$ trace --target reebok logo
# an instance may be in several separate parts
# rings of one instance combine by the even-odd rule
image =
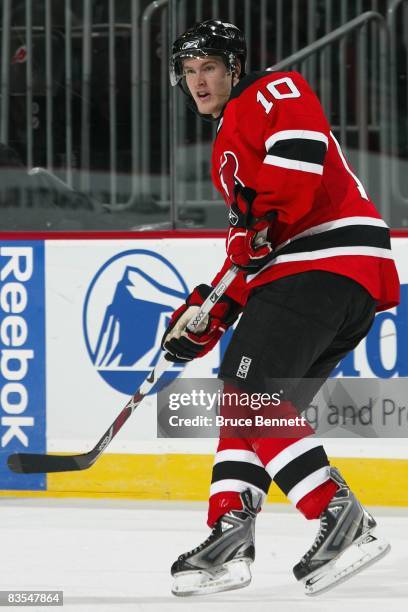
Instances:
[[[192,48],[197,48],[199,44],[200,41],[197,39],[198,40],[189,41],[184,43],[182,47],[182,50],[184,50]]]
[[[329,508],[329,510],[333,516],[337,517],[337,515],[341,512],[342,508],[342,506],[333,506],[335,507]]]
[[[246,356],[242,356],[236,375],[238,377],[243,378],[241,379],[246,379],[252,360],[252,358]]]
[[[359,546],[370,543],[371,542],[377,540],[372,534],[368,534],[367,537],[362,540],[358,545]]]
[[[229,211],[229,221],[231,225],[236,226],[239,220],[239,218],[237,214],[231,209]]]
[[[221,531],[224,532],[228,530],[233,528],[233,525],[229,523],[223,522],[222,520],[221,525]]]

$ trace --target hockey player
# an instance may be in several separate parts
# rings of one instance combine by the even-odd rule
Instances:
[[[245,75],[246,44],[242,32],[233,25],[213,20],[197,24],[173,43],[170,71],[172,85],[180,85],[189,103],[201,116],[218,121],[212,157],[212,179],[230,211],[225,264],[212,282],[213,287],[232,263],[238,264],[242,270],[196,335],[186,331],[186,325],[212,289],[200,284],[174,314],[161,343],[170,361],[186,362],[207,353],[242,311],[241,317],[223,359],[219,373],[226,387],[250,392],[267,389],[277,381],[299,379],[286,400],[285,411],[294,413],[307,405],[338,362],[367,335],[376,311],[390,308],[399,303],[399,283],[390,248],[389,231],[358,178],[353,173],[328,124],[319,101],[303,77],[297,72],[261,72]],[[273,480],[307,519],[320,519],[320,529],[312,546],[294,568],[295,578],[304,581],[307,594],[317,594],[337,584],[385,555],[390,546],[375,536],[375,519],[363,508],[337,470],[330,465],[322,445],[307,427],[301,436],[273,438],[221,438],[214,463],[207,521],[212,530],[207,540],[175,561],[171,570],[175,579],[173,593],[180,596],[203,594],[246,586],[252,580],[249,567],[255,556],[254,535],[255,518]],[[353,561],[342,562],[353,552],[356,556]]]

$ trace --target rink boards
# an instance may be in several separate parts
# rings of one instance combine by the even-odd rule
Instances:
[[[210,281],[224,260],[224,237],[217,232],[198,235],[167,232],[159,234],[71,235],[21,235],[0,237],[0,334],[1,354],[0,489],[3,494],[54,495],[99,495],[126,496],[148,499],[207,499],[215,439],[156,439],[155,396],[146,398],[97,464],[86,472],[49,475],[16,475],[7,470],[7,456],[14,452],[82,452],[90,449],[144,379],[158,351],[169,313],[180,304],[196,284]],[[366,503],[408,505],[408,453],[406,439],[375,440],[329,440],[326,445],[329,454],[345,472]],[[393,248],[402,285],[402,300],[398,309],[377,315],[377,321],[369,337],[339,367],[339,376],[382,377],[408,376],[408,238],[401,233],[393,237]],[[227,333],[222,342],[206,357],[182,368],[173,365],[169,377],[215,378],[229,337]],[[270,499],[284,501],[276,487],[271,487]]]

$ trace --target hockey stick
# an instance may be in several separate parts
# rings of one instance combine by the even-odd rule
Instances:
[[[164,358],[165,353],[162,352],[156,365],[142,384],[92,450],[86,453],[74,455],[57,455],[22,453],[16,453],[8,456],[8,467],[14,472],[23,474],[74,471],[87,469],[93,465],[144,398],[157,382],[163,373],[170,367],[171,363]],[[226,273],[202,305],[196,316],[189,322],[188,329],[193,332],[202,320],[211,310],[214,305],[221,297],[237,275],[239,268],[233,265]]]

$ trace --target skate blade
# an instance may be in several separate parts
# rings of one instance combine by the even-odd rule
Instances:
[[[377,539],[373,531],[368,531],[343,552],[339,558],[325,566],[324,571],[318,570],[311,574],[304,580],[305,588],[305,594],[309,596],[316,596],[328,591],[349,579],[364,569],[378,561],[390,551],[391,547],[389,543],[383,540]]]
[[[250,561],[245,559],[233,561],[225,563],[216,574],[212,574],[202,571],[182,572],[176,576],[172,588],[172,592],[175,596],[182,597],[205,595],[230,590],[242,588],[248,585],[251,581]]]

